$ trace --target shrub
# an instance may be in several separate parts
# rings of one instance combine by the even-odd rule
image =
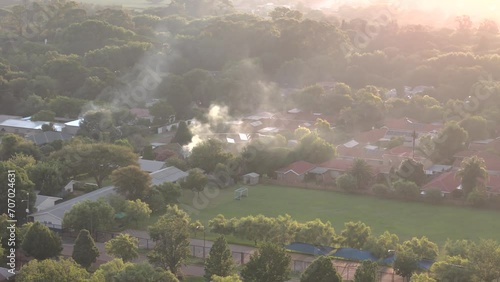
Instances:
[[[467,198],[467,202],[471,205],[475,207],[482,207],[486,204],[487,200],[487,195],[484,191],[480,191],[476,190],[469,194]]]
[[[391,189],[388,186],[384,184],[376,184],[372,187],[372,191],[375,195],[380,196],[386,196],[390,194],[391,193]]]
[[[427,190],[425,194],[425,198],[430,202],[434,203],[438,203],[443,201],[443,197],[442,193],[439,189],[435,188],[430,188],[432,189]]]

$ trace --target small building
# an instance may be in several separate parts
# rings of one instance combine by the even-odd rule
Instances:
[[[246,185],[257,185],[259,183],[259,179],[260,175],[256,173],[249,173],[243,176],[243,183]]]
[[[306,174],[317,166],[313,164],[305,161],[297,161],[277,171],[276,172],[278,181],[289,183],[296,183],[304,181]]]
[[[71,121],[64,124],[65,126],[62,131],[62,132],[73,135],[76,135],[78,131],[80,128],[80,124],[83,120],[84,119],[79,119],[77,120]]]
[[[64,190],[64,191],[68,193],[72,193],[74,189],[74,184],[78,181],[72,180],[67,184],[65,185]]]
[[[150,174],[152,179],[152,185],[160,185],[167,182],[175,183],[183,179],[189,175],[185,172],[177,168],[172,166],[173,167],[168,167],[152,173]]]
[[[57,201],[62,200],[62,198],[49,196],[41,195],[38,194],[36,198],[35,205],[36,210],[38,211],[42,211],[47,209],[53,207]]]

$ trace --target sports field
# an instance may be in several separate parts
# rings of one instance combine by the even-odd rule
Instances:
[[[324,221],[330,221],[338,234],[342,230],[345,222],[352,221],[361,221],[370,226],[375,234],[380,234],[387,230],[398,235],[402,241],[415,236],[426,236],[442,247],[447,238],[476,240],[480,238],[500,240],[500,212],[474,209],[462,207],[440,206],[422,203],[404,202],[393,200],[385,200],[367,196],[359,196],[327,191],[320,191],[297,188],[269,186],[261,185],[249,188],[249,197],[239,201],[233,199],[233,189],[221,190],[218,196],[210,200],[207,207],[190,215],[194,220],[199,219],[204,225],[219,213],[227,218],[261,214],[268,216],[276,216],[287,213],[300,222],[319,218]],[[196,195],[189,191],[184,191],[183,203],[191,203]]]

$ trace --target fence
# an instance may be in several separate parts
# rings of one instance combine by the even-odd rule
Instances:
[[[348,261],[334,260],[333,264],[344,280],[349,281],[354,279],[354,274],[360,263]],[[302,273],[312,262],[315,258],[314,256],[306,255],[292,254],[291,266],[291,270],[296,273]],[[379,267],[379,282],[403,282],[403,278],[395,274],[393,268],[383,267]],[[192,257],[203,258],[203,259],[207,257],[210,251],[211,247],[209,246],[190,244],[190,254]],[[104,231],[96,231],[93,235],[96,242],[104,243],[112,239],[121,233],[108,232]],[[248,263],[252,253],[248,252],[244,252],[232,251],[233,258],[236,264],[241,265]],[[148,238],[133,236],[138,239],[139,248],[150,250],[154,248],[155,242]],[[64,231],[62,234],[63,238],[72,239],[76,238],[79,232],[74,232]]]

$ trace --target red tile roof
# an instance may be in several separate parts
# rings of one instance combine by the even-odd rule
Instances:
[[[458,187],[459,187],[461,182],[460,178],[456,176],[456,172],[452,171],[450,172],[446,172],[438,176],[422,187],[422,190],[426,190],[436,188],[440,189],[443,192],[450,193]],[[494,175],[489,175],[488,180],[486,185],[487,187],[487,192],[496,194],[500,194],[500,176]]]
[[[405,118],[400,118],[402,119],[386,119],[385,122],[385,127],[391,130],[404,131],[411,132],[415,129],[416,132],[424,133],[428,133],[433,131],[437,131],[443,127],[443,125],[439,124],[430,124],[420,123],[414,120],[410,120],[414,123],[407,122],[409,121]]]
[[[278,170],[277,173],[285,173],[292,172],[298,175],[304,174],[305,173],[315,168],[317,166],[313,164],[305,161],[298,161],[291,164],[284,168]]]

